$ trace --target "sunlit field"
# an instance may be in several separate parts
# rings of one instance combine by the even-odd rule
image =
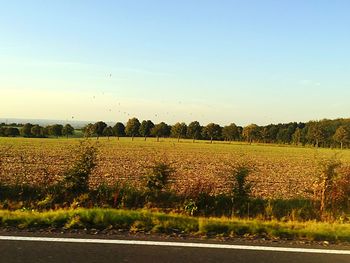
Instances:
[[[228,191],[227,183],[229,179],[231,167],[243,163],[254,167],[249,179],[253,186],[253,196],[265,198],[295,198],[312,197],[312,188],[318,171],[319,163],[326,158],[332,158],[335,154],[346,166],[350,166],[350,150],[295,147],[283,145],[272,145],[219,142],[212,143],[204,141],[181,140],[163,139],[158,143],[155,138],[135,138],[133,142],[130,138],[111,139],[103,138],[90,138],[89,140],[98,144],[98,164],[90,178],[90,187],[96,187],[102,184],[111,186],[122,183],[128,183],[136,187],[141,187],[145,173],[148,167],[158,161],[167,162],[175,169],[171,179],[171,188],[179,193],[188,194],[194,189],[214,194],[223,193]],[[64,172],[73,162],[76,148],[83,139],[69,138],[52,139],[0,138],[1,172],[0,182],[6,184],[22,183],[32,185],[45,185],[54,183],[61,180]]]

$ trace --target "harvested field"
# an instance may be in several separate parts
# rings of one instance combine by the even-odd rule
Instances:
[[[178,142],[169,138],[157,143],[154,138],[150,138],[146,141],[139,137],[132,142],[130,138],[112,139],[101,138],[97,141],[93,138],[89,140],[99,144],[98,164],[91,178],[90,183],[93,188],[102,183],[110,185],[126,182],[141,188],[143,179],[148,167],[159,160],[169,162],[175,171],[171,180],[171,187],[178,192],[190,196],[201,191],[209,192],[215,194],[229,191],[230,183],[230,167],[242,163],[247,163],[255,167],[249,179],[253,184],[253,193],[255,197],[272,198],[289,198],[312,197],[311,191],[313,183],[316,177],[318,164],[325,158],[331,158],[337,152],[345,167],[350,166],[350,150],[337,150],[271,145],[251,145],[239,143],[231,143],[217,142],[213,144],[204,141],[193,143],[189,139]],[[79,143],[83,139],[48,139],[0,138],[0,182],[6,184],[13,184],[20,183],[45,186],[61,180],[64,171],[68,169],[74,160]]]

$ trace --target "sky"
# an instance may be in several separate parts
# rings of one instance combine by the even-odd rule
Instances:
[[[170,124],[180,121],[189,122],[197,119],[203,125],[213,122],[225,125],[233,122],[239,125],[254,123],[261,125],[284,122],[316,120],[326,118],[350,117],[350,15],[350,1],[329,0],[255,0],[227,1],[191,0],[164,1],[160,0],[100,1],[79,0],[35,1],[0,0],[0,118],[17,118],[104,121],[125,121],[134,116],[141,120],[150,119],[156,122],[164,121]]]

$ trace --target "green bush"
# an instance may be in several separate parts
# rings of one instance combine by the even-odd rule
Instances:
[[[232,172],[233,181],[232,192],[233,213],[231,214],[236,214],[241,215],[248,214],[248,208],[250,200],[251,189],[252,187],[251,183],[248,182],[247,178],[251,172],[252,168],[246,165],[240,165],[236,167],[235,167]]]
[[[146,186],[149,191],[153,191],[158,192],[164,189],[167,185],[169,176],[173,173],[173,169],[171,168],[169,164],[163,162],[159,162],[152,166],[150,170],[150,171],[146,176]]]
[[[97,150],[96,146],[88,141],[83,141],[80,145],[76,161],[70,169],[66,173],[64,177],[64,183],[66,190],[74,195],[78,195],[81,193],[87,192],[89,189],[89,177],[92,171],[96,165],[96,158]]]
[[[148,201],[153,202],[158,202],[162,192],[166,189],[170,175],[174,172],[174,169],[168,164],[164,162],[158,162],[151,166],[145,178],[146,180],[146,189],[148,200]]]

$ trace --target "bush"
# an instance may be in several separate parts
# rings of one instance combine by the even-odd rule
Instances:
[[[316,200],[319,200],[319,213],[321,219],[325,219],[326,215],[330,216],[334,213],[337,208],[332,202],[334,198],[335,186],[336,179],[340,176],[337,171],[341,164],[340,160],[338,160],[336,154],[333,158],[326,160],[322,160],[319,166],[318,178],[315,183],[315,194]]]
[[[348,169],[344,169],[334,181],[332,193],[332,205],[338,209],[341,210],[348,210],[350,207],[350,168],[346,168]]]
[[[66,173],[64,179],[64,183],[67,191],[68,191],[74,195],[78,195],[87,192],[89,189],[89,177],[93,170],[96,165],[96,160],[97,150],[96,146],[87,141],[83,141],[80,145],[76,161],[70,169]]]
[[[150,171],[149,172],[146,176],[146,188],[149,195],[149,197],[153,197],[157,199],[162,191],[165,189],[168,183],[169,176],[174,172],[174,169],[170,167],[170,165],[164,162],[156,162],[154,166],[150,167]]]
[[[232,195],[233,211],[234,209],[233,214],[236,213],[240,215],[246,214],[248,211],[248,204],[249,204],[252,185],[247,180],[247,178],[250,173],[252,169],[252,168],[246,165],[240,165],[233,169],[232,174],[233,180],[232,191]]]
[[[168,181],[168,179],[171,173],[173,173],[173,170],[168,163],[160,162],[152,166],[150,172],[147,176],[147,180],[146,187],[151,191],[160,191],[164,189]]]

